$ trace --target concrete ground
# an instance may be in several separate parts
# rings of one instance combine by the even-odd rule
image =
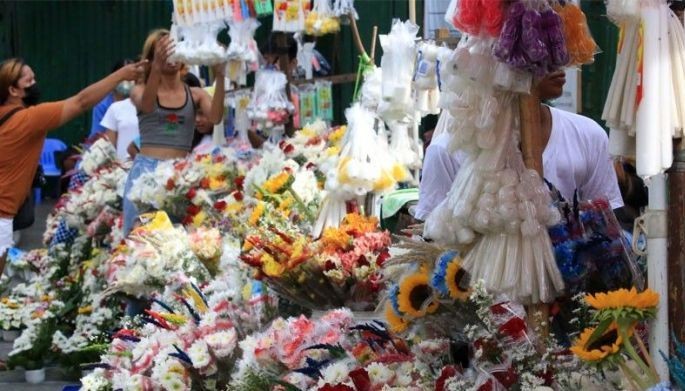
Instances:
[[[23,370],[4,371],[0,369],[0,391],[58,391],[63,390],[65,386],[74,385],[74,382],[64,382],[62,377],[58,370],[54,369],[49,369],[46,374],[46,381],[40,384],[31,384],[25,383]],[[24,250],[30,250],[44,247],[42,243],[42,236],[45,229],[47,216],[52,210],[56,201],[48,198],[47,200],[42,200],[41,204],[36,206],[35,215],[35,222],[31,228],[21,231],[20,238],[16,246]],[[12,343],[6,342],[0,342],[0,360],[5,361],[12,348]]]

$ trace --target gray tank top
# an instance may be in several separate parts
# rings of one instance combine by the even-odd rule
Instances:
[[[141,147],[164,147],[186,151],[190,151],[191,149],[195,126],[195,109],[190,88],[185,84],[186,100],[183,106],[176,108],[169,108],[161,106],[158,97],[155,102],[154,109],[149,113],[138,113]]]

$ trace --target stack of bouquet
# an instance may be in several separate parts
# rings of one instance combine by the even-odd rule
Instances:
[[[391,242],[389,233],[378,231],[378,220],[372,216],[368,218],[352,212],[345,217],[339,228],[328,228],[319,239],[314,239],[306,233],[292,228],[282,228],[269,224],[261,225],[250,231],[246,237],[241,258],[248,264],[256,268],[258,277],[263,279],[280,294],[292,301],[311,309],[328,309],[345,305],[356,310],[371,310],[375,308],[380,287],[380,268],[389,255],[387,249]]]
[[[173,227],[167,216],[163,211],[141,216],[141,219],[148,222],[142,226],[135,229],[125,241],[125,245],[119,248],[108,262],[107,277],[110,292],[122,292],[134,296],[145,296],[151,292],[163,290],[166,286],[180,284],[190,278],[197,282],[207,282],[211,277],[209,269],[217,270],[215,251],[208,248],[203,249],[208,256],[200,258],[193,252],[186,233],[182,227]],[[204,242],[211,245],[218,245],[209,239]]]
[[[235,297],[222,291],[213,292],[207,296],[192,283],[186,283],[178,287],[176,291],[155,301],[153,307],[137,320],[141,323],[118,330],[99,364],[94,365],[95,371],[81,380],[85,390],[120,389],[163,389],[167,390],[188,389],[225,390],[230,378],[235,361],[240,351],[237,347],[238,341],[253,329],[251,325],[261,325],[265,312],[258,309],[256,302],[242,302]]]
[[[191,155],[185,159],[173,160],[161,162],[154,171],[141,175],[134,183],[129,198],[138,205],[141,211],[160,210],[166,211],[169,215],[182,220],[185,224],[201,225],[206,215],[206,210],[212,208],[216,200],[232,192],[236,187],[236,179],[243,175],[247,164],[237,158],[234,150],[230,148],[215,149],[211,154]]]

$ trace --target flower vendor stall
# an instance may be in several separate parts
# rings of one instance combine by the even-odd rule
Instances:
[[[571,1],[525,0],[451,0],[445,19],[462,33],[455,49],[418,39],[415,21],[394,20],[389,31],[380,33],[380,66],[366,51],[356,29],[354,4],[351,0],[205,1],[175,0],[171,33],[177,43],[174,59],[190,64],[227,63],[229,79],[244,86],[247,73],[256,72],[253,91],[237,90],[229,99],[237,135],[232,141],[157,164],[155,169],[136,178],[128,194],[123,193],[130,162],[119,162],[110,143],[101,139],[88,148],[66,194],[61,197],[46,223],[44,249],[9,253],[9,262],[20,283],[0,280],[0,326],[4,339],[13,343],[7,366],[32,370],[61,364],[79,378],[83,390],[371,391],[376,390],[668,390],[668,367],[679,386],[684,378],[682,346],[669,359],[663,333],[666,293],[658,283],[660,263],[650,260],[648,278],[636,260],[607,198],[566,199],[543,178],[540,101],[530,93],[538,79],[551,71],[592,62],[598,50],[581,9]],[[682,73],[651,60],[635,64],[636,51],[646,57],[658,36],[671,38],[658,47],[678,64],[684,29],[656,0],[626,10],[610,0],[610,15],[623,30],[623,43],[605,114],[613,130],[612,148],[629,145],[634,133],[639,174],[658,175],[668,166],[669,139],[681,131],[679,97],[660,70],[680,84]],[[273,31],[295,35],[304,72],[311,81],[314,42],[301,38],[334,33],[350,21],[361,56],[355,98],[345,112],[345,124],[332,124],[331,79],[292,83],[290,72],[261,67],[254,35],[259,25],[254,16],[273,14]],[[446,197],[412,236],[382,230],[379,220],[383,196],[419,183],[423,154],[417,124],[424,115],[449,112],[439,126],[449,136],[449,148],[466,156]],[[127,195],[141,212],[135,227],[127,237],[122,233],[122,199]],[[657,91],[637,83],[628,74],[638,68],[656,78]],[[260,131],[267,140],[260,149],[249,146],[248,131]],[[660,108],[648,100],[664,90],[674,104]],[[663,238],[648,236],[650,259],[658,257]],[[658,138],[642,134],[656,120],[664,122]],[[228,25],[229,46],[217,45],[216,35]]]

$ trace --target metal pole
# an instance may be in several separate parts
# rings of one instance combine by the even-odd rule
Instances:
[[[666,210],[668,202],[667,197],[666,174],[659,174],[648,179],[647,183],[649,191],[649,206],[645,214],[647,227],[648,277],[648,286],[660,295],[661,301],[657,311],[655,319],[651,321],[649,343],[652,360],[661,379],[669,379],[669,373],[668,366],[661,357],[660,352],[669,353],[669,331],[668,296],[667,237]],[[678,304],[682,306],[682,302]]]

